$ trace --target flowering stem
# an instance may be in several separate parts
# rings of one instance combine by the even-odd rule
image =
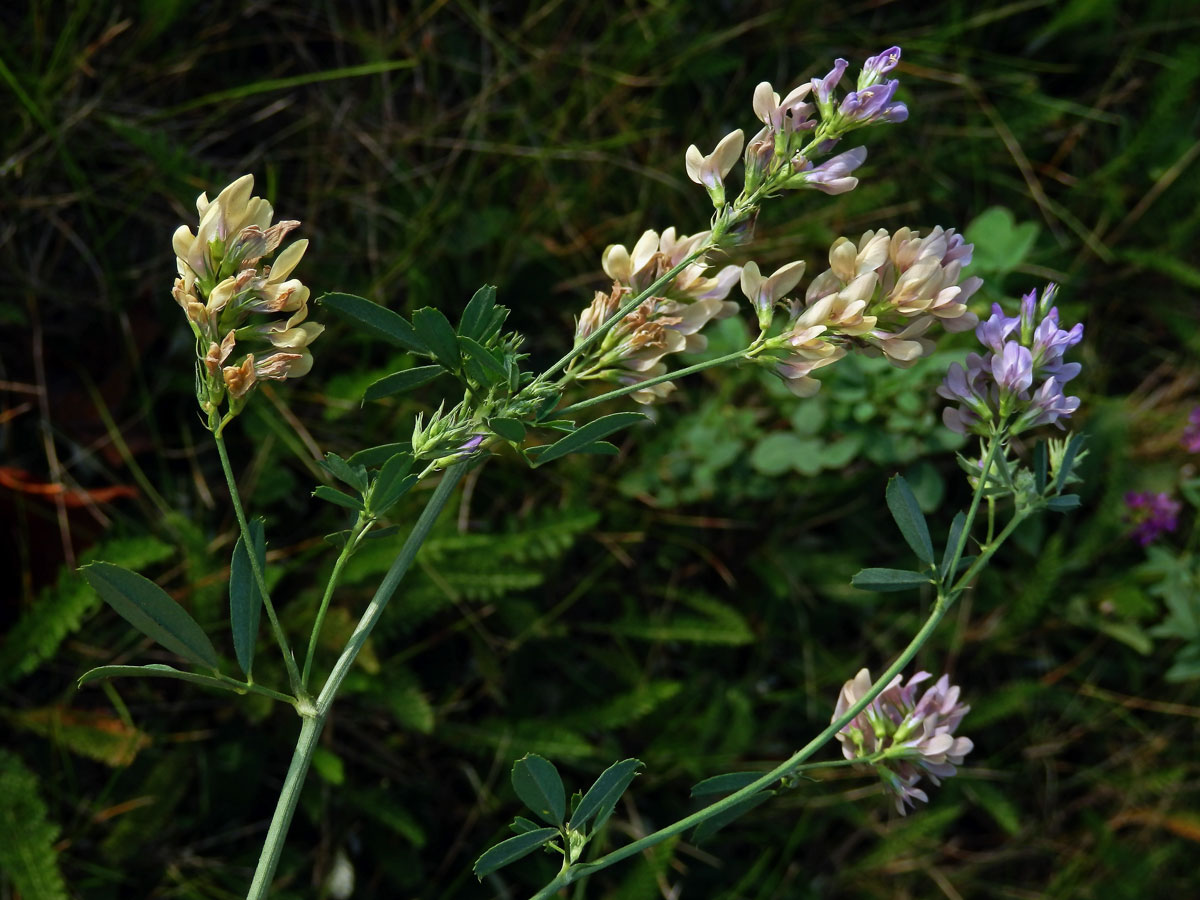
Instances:
[[[753,349],[753,346],[679,370],[670,372],[581,401],[556,411],[556,415],[569,415],[590,407],[658,384],[746,358]]]
[[[744,800],[772,786],[775,782],[800,770],[804,761],[832,738],[874,700],[909,663],[937,627],[951,603],[947,596],[940,593],[929,617],[901,654],[861,698],[789,759],[750,784],[722,799],[682,819],[612,852],[592,862],[569,867],[533,896],[531,900],[547,900],[560,890],[570,884],[658,844],[734,807]]]
[[[604,335],[649,297],[653,296],[660,289],[692,263],[715,245],[712,237],[644,290],[628,301],[589,335],[577,344],[565,355],[536,378],[534,383],[542,382],[566,366],[573,360],[581,355],[593,344],[603,338]]]
[[[1019,510],[994,541],[990,541],[962,578],[949,591],[941,584],[932,610],[920,629],[897,658],[856,702],[785,762],[739,790],[682,819],[589,863],[567,867],[552,881],[533,896],[532,900],[547,900],[567,885],[636,854],[733,808],[746,799],[767,789],[780,780],[808,768],[829,767],[866,762],[861,759],[809,764],[803,762],[831,739],[863,710],[905,669],[928,639],[959,595],[1031,510]],[[948,573],[954,573],[979,509],[989,474],[1001,441],[994,438],[984,458],[980,477]],[[954,574],[948,574],[946,581],[951,582]]]
[[[306,695],[295,659],[270,599],[263,572],[257,556],[253,549],[254,544],[251,538],[247,521],[228,454],[220,428],[215,428],[213,434],[221,463],[249,562],[275,637],[283,656],[292,689],[299,701],[305,699]]]
[[[302,727],[246,900],[266,900],[315,749],[339,688],[398,586],[469,464],[463,461],[451,467],[433,493],[350,638],[314,704],[308,703],[302,708],[298,707],[302,718]]]
[[[304,665],[301,675],[301,682],[307,688],[309,678],[321,629],[332,595],[341,576],[342,570],[374,522],[369,519],[364,519],[360,517],[348,536],[336,561],[323,595],[311,632]]]

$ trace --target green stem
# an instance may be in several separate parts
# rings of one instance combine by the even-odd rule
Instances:
[[[324,618],[344,567],[373,523],[360,517],[347,539],[335,563],[324,592],[311,632],[301,678],[302,684],[306,690]]]
[[[235,686],[240,691],[257,694],[288,703],[295,706],[297,702],[297,698],[249,681],[244,682],[219,673],[212,677],[222,682]]]
[[[735,352],[682,369],[670,372],[581,401],[556,411],[555,416],[566,416],[606,401],[633,393],[651,386],[697,373],[701,371],[745,358],[752,348],[744,348]]]
[[[252,881],[246,900],[265,900],[268,896],[272,882],[301,793],[302,787],[325,721],[324,716],[302,717],[301,730]]]
[[[469,460],[452,465],[441,480],[365,611],[332,670],[316,701],[317,714],[322,717],[327,713],[343,681],[399,584],[415,559],[418,551],[469,465]]]
[[[303,700],[306,696],[295,659],[270,599],[263,572],[253,548],[254,544],[250,535],[247,521],[223,436],[219,428],[212,430],[230,495],[249,562],[275,637],[283,656],[291,687],[297,698]]]
[[[963,528],[960,534],[949,565],[945,569],[944,581],[952,584],[957,571],[958,564],[966,547],[997,452],[1001,447],[1004,440],[1000,437],[992,437],[983,460],[977,489],[974,493]]]
[[[470,463],[462,462],[451,467],[438,485],[335,665],[316,702],[301,710],[302,727],[246,900],[264,900],[267,896],[317,743],[337,692],[391,597],[415,558],[416,554]]]

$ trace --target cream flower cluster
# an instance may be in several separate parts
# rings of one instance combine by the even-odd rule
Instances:
[[[793,392],[802,397],[813,396],[820,386],[810,373],[843,357],[850,345],[883,354],[894,366],[908,367],[933,350],[934,342],[923,335],[935,322],[955,333],[973,328],[979,320],[965,304],[983,282],[978,278],[962,279],[962,268],[970,262],[973,248],[951,229],[936,228],[923,237],[906,227],[891,235],[884,229],[865,232],[857,242],[844,237],[835,240],[829,252],[830,267],[811,281],[802,303],[794,299],[787,303],[788,323],[782,335],[772,341],[786,352],[776,370]],[[783,297],[798,282],[801,263],[791,263],[765,281],[749,264],[743,270],[742,287],[757,313],[764,331]]]
[[[291,275],[307,248],[307,240],[298,240],[279,253],[272,266],[262,263],[264,257],[274,252],[287,234],[301,223],[288,219],[272,225],[273,209],[267,200],[253,196],[253,175],[241,176],[210,201],[204,193],[197,200],[199,222],[195,234],[186,224],[175,231],[171,242],[177,257],[178,275],[171,293],[184,311],[196,337],[202,385],[198,387],[202,407],[211,413],[219,404],[225,390],[236,407],[258,381],[302,376],[312,368],[312,357],[308,347],[325,329],[322,325],[307,321],[309,289]],[[273,317],[256,321],[252,316]]]
[[[703,351],[708,341],[701,332],[709,322],[736,314],[738,304],[725,300],[741,273],[741,267],[732,264],[709,276],[709,266],[698,260],[685,268],[609,330],[594,351],[586,356],[574,376],[581,380],[594,379],[607,380],[626,385],[636,384],[667,373],[664,357],[672,353]],[[602,255],[602,269],[614,281],[610,293],[599,292],[577,322],[575,341],[578,345],[615,314],[630,296],[642,293],[707,240],[707,231],[694,235],[677,235],[673,227],[659,233],[647,230],[630,251],[624,245],[610,245]],[[648,404],[669,394],[675,387],[668,381],[632,393],[635,400]]]

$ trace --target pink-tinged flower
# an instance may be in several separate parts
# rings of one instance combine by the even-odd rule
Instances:
[[[744,141],[744,133],[740,129],[732,132],[722,139],[711,154],[703,155],[695,144],[688,147],[685,156],[685,165],[688,176],[693,181],[704,186],[709,194],[715,206],[720,207],[724,202],[724,179],[732,169],[741,154]]]
[[[959,701],[960,688],[950,685],[948,675],[943,675],[917,699],[918,686],[932,677],[928,672],[918,672],[905,685],[900,674],[836,735],[846,759],[861,759],[875,768],[902,815],[918,800],[928,802],[927,794],[917,786],[923,776],[937,786],[942,778],[953,776],[973,746],[973,741],[953,734],[970,708]],[[839,719],[869,691],[873,681],[865,667],[841,689],[831,721]]]
[[[805,101],[812,89],[812,83],[800,84],[781,100],[779,94],[774,91],[770,83],[765,81],[756,86],[752,101],[753,109],[757,118],[765,124],[770,134],[784,134],[813,129],[817,123],[809,118],[813,110],[813,105]]]
[[[768,278],[760,273],[757,263],[750,261],[743,266],[740,279],[742,291],[755,309],[760,328],[765,331],[770,327],[776,307],[785,296],[794,290],[803,275],[806,264],[802,261],[791,262],[781,267]]]
[[[1156,540],[1165,533],[1174,532],[1178,526],[1178,517],[1183,505],[1163,492],[1129,492],[1123,497],[1127,510],[1126,521],[1134,525],[1130,535],[1144,547]]]
[[[1200,453],[1200,406],[1194,408],[1189,415],[1188,424],[1184,430],[1181,441],[1183,447],[1190,453]]]

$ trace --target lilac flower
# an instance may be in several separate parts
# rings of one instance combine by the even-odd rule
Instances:
[[[895,68],[901,58],[901,47],[893,46],[875,56],[869,57],[865,62],[858,78],[857,87],[859,91],[879,83],[884,75]]]
[[[863,164],[867,156],[867,148],[858,147],[833,157],[814,167],[812,162],[798,156],[793,165],[796,175],[788,180],[786,187],[811,187],[830,195],[837,195],[854,189],[858,183],[858,179],[850,174]]]
[[[1183,447],[1190,453],[1200,453],[1200,406],[1196,406],[1189,415],[1188,423],[1183,433],[1181,441]]]
[[[891,102],[900,82],[894,79],[887,82],[848,93],[837,110],[844,121],[864,125],[880,122],[896,123],[907,119],[908,113],[906,105],[900,102]]]
[[[918,685],[932,677],[928,672],[917,672],[905,686],[899,674],[872,702],[836,734],[846,759],[869,759],[894,799],[897,809],[903,816],[916,800],[928,802],[927,794],[916,786],[924,775],[937,786],[942,778],[953,776],[974,745],[970,739],[953,734],[970,708],[959,702],[960,688],[950,685],[948,676],[943,675],[917,699]],[[841,689],[831,722],[838,719],[868,691],[872,683],[868,670],[863,669]]]
[[[1182,508],[1180,503],[1172,499],[1167,493],[1139,492],[1128,492],[1123,499],[1128,510],[1127,521],[1134,525],[1131,535],[1144,548],[1163,534],[1175,531],[1178,525],[1178,516]]]
[[[834,68],[821,79],[813,79],[811,83],[816,100],[823,113],[832,108],[830,101],[834,90],[840,82],[848,65],[848,61],[841,58],[835,59]]]
[[[1019,316],[1007,317],[1000,306],[994,303],[991,316],[975,328],[976,337],[989,352],[982,356],[974,352],[967,356],[966,366],[952,364],[938,390],[939,395],[960,405],[943,411],[943,422],[955,432],[987,435],[1004,429],[1011,435],[1039,425],[1055,424],[1062,429],[1061,421],[1078,410],[1080,399],[1065,395],[1063,386],[1082,371],[1079,363],[1062,361],[1064,352],[1082,341],[1083,325],[1078,323],[1068,330],[1060,328],[1058,308],[1050,306],[1057,288],[1050,284],[1039,299],[1035,290],[1023,297]]]

